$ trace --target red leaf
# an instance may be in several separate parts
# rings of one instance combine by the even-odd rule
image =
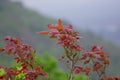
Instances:
[[[0,48],[0,52],[3,52],[4,50],[4,48]]]
[[[90,72],[91,70],[92,69],[87,67],[83,69],[83,70],[87,76]]]
[[[100,55],[101,55],[101,56],[105,54],[106,53],[102,51],[100,52],[95,53]]]
[[[102,47],[96,46],[96,45],[92,47],[92,51],[98,51],[102,49]]]
[[[41,32],[37,32],[37,34],[41,34],[46,35],[50,33],[47,31],[39,31]]]
[[[103,80],[120,80],[120,77],[106,77],[108,78],[104,78]]]
[[[108,64],[109,66],[110,62],[110,61],[106,59],[105,61],[104,59],[104,64]]]
[[[89,57],[91,58],[95,58],[97,57],[93,54],[89,54]]]
[[[80,69],[77,68],[75,71],[75,74],[79,74],[81,72]]]
[[[57,29],[59,30],[63,29],[63,25],[61,20],[59,18],[58,20],[58,25]]]
[[[49,77],[47,73],[44,73],[43,76],[45,77]]]
[[[78,73],[82,72],[83,68],[79,66],[74,66],[75,70],[75,74],[80,74]]]
[[[57,36],[53,35],[51,35],[50,38],[57,38]]]
[[[5,38],[4,36],[4,41],[9,40],[12,38],[10,36],[6,36]]]
[[[94,67],[93,71],[97,71],[99,69],[103,67],[103,65],[99,64],[95,66]]]
[[[48,24],[48,28],[50,29],[54,29],[57,30],[57,26],[52,24]]]

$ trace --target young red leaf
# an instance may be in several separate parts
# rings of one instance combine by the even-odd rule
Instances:
[[[58,20],[58,25],[57,29],[59,30],[63,29],[63,25],[61,20],[59,18]]]
[[[0,52],[3,52],[5,49],[4,48],[0,48]]]
[[[99,69],[103,67],[103,65],[99,64],[95,66],[94,65],[93,71],[97,71]]]
[[[90,54],[89,57],[91,58],[95,58],[97,57],[93,54]]]
[[[104,59],[104,64],[108,64],[109,66],[110,62],[110,61],[106,59],[105,61]]]
[[[75,74],[79,74],[81,71],[81,70],[77,68],[75,71]]]
[[[37,34],[41,34],[46,35],[50,33],[47,31],[39,31],[41,32],[37,32]]]

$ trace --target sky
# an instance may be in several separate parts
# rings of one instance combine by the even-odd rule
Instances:
[[[24,5],[29,8],[36,10],[38,12],[48,15],[48,16],[56,18],[56,19],[61,18],[65,20],[71,21],[69,22],[73,24],[73,25],[78,26],[85,29],[89,29],[99,31],[99,29],[103,29],[104,28],[109,31],[114,32],[116,31],[119,26],[120,28],[120,0],[21,0]]]

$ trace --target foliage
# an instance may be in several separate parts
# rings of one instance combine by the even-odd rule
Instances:
[[[67,66],[70,71],[70,73],[68,77],[69,77],[68,80],[73,80],[73,76],[75,71],[75,74],[80,74],[78,73],[84,72],[86,75],[90,76],[89,74],[92,72],[96,72],[98,76],[98,78],[96,79],[101,80],[106,79],[107,76],[105,68],[106,69],[107,65],[108,66],[110,62],[109,61],[109,54],[103,51],[103,47],[96,46],[96,45],[91,48],[91,50],[84,50],[86,49],[77,44],[79,43],[78,42],[80,41],[81,37],[79,37],[79,33],[74,30],[72,26],[72,25],[65,26],[63,25],[61,20],[59,18],[57,25],[49,24],[48,27],[50,30],[51,31],[43,31],[37,32],[38,34],[49,35],[50,35],[50,38],[54,38],[58,40],[57,43],[58,44],[63,47],[65,52],[62,57],[62,59],[66,58],[68,64],[67,65]],[[92,67],[88,65],[88,63],[92,63]],[[79,63],[81,64],[78,64]]]
[[[40,76],[47,76],[47,72],[46,74],[42,68],[42,65],[41,64],[35,65],[36,58],[35,53],[35,49],[31,46],[27,44],[23,43],[22,43],[21,39],[8,36],[7,35],[4,39],[5,42],[6,40],[7,44],[2,48],[0,48],[0,52],[3,52],[8,55],[13,55],[15,56],[14,59],[18,64],[20,66],[10,67],[2,66],[1,64],[0,69],[0,79],[5,79],[9,80],[7,79],[14,80],[12,79],[17,80],[22,80],[20,79],[25,80],[37,80],[37,77]]]
[[[48,72],[49,74],[49,78],[52,80],[66,80],[67,78],[67,73],[68,75],[67,71],[66,73],[57,66],[57,59],[56,59],[52,56],[49,54],[45,54],[42,56],[41,56],[37,54],[36,56],[35,51],[35,50],[32,46],[22,43],[21,39],[8,36],[7,36],[3,39],[8,43],[4,46],[6,47],[0,48],[0,52],[4,52],[2,53],[6,54],[10,56],[12,55],[16,56],[14,58],[15,61],[14,62],[13,61],[14,65],[13,67],[6,67],[1,65],[0,68],[0,79],[8,79],[13,80],[11,79],[18,80],[28,80],[26,79],[32,80],[39,79],[39,80],[43,79],[44,77],[42,78],[42,76],[48,76],[47,75]],[[86,77],[84,76],[75,76],[75,79],[85,78]],[[38,76],[41,75],[41,77]],[[44,79],[47,80],[47,78]],[[43,66],[44,64],[44,68]],[[46,71],[47,73],[45,73]],[[83,79],[85,80],[87,79]]]

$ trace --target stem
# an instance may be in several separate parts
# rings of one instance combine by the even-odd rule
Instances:
[[[100,75],[98,71],[96,71],[96,72],[98,76],[99,79],[100,77]],[[94,64],[94,61],[95,60],[91,59],[93,64]]]
[[[106,76],[105,70],[106,68],[106,63],[105,66],[104,66],[102,71],[100,75],[101,79],[105,78]],[[103,72],[104,72],[104,73],[103,74]]]
[[[71,61],[71,65],[69,66],[71,66],[70,75],[68,80],[72,80],[73,79],[73,75],[74,67],[74,61]]]

